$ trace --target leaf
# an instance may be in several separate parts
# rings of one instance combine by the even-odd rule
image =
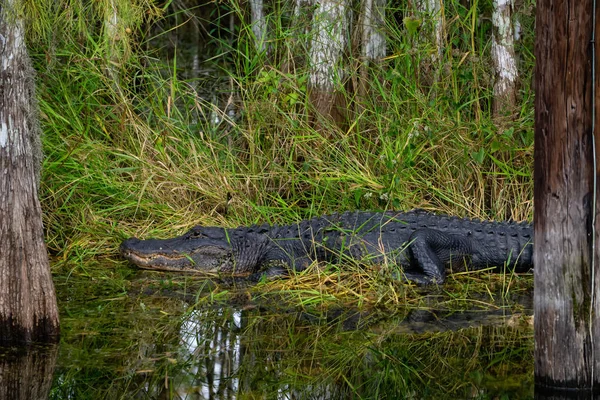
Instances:
[[[413,17],[406,17],[402,20],[407,30],[410,34],[416,34],[418,29],[422,23],[421,19]]]
[[[162,136],[158,136],[155,141],[155,149],[161,153],[162,155],[164,152],[164,141]]]
[[[363,196],[363,190],[357,189],[359,190],[355,190],[353,194],[354,194],[354,198],[355,204],[356,207],[360,207],[361,204],[360,203]]]
[[[471,152],[471,156],[475,162],[476,161],[478,164],[482,164],[485,158],[485,150],[482,148],[480,148],[479,151],[475,152]]]
[[[291,106],[297,103],[299,95],[295,92],[291,92],[291,93],[286,94],[284,98],[284,101]]]
[[[499,150],[504,148],[504,144],[497,140],[495,140],[491,143],[490,148],[490,152],[493,153],[494,153]]]
[[[514,134],[515,129],[513,128],[515,127],[510,127],[510,128],[505,130],[502,134],[504,136],[508,138],[512,138]]]

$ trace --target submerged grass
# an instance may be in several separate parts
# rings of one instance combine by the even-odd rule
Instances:
[[[431,45],[415,39],[398,21],[409,6],[402,2],[390,6],[386,28],[389,58],[369,68],[368,81],[357,73],[360,60],[348,60],[348,81],[366,83],[367,96],[357,97],[348,86],[338,89],[349,105],[347,126],[342,128],[324,119],[316,127],[309,117],[312,111],[307,92],[307,67],[298,58],[301,40],[290,40],[294,27],[286,23],[286,9],[273,9],[269,20],[280,21],[268,55],[255,51],[246,24],[230,33],[220,22],[200,63],[203,73],[192,74],[193,51],[203,53],[188,37],[192,25],[238,18],[243,10],[235,5],[219,5],[207,18],[207,5],[163,14],[147,5],[149,12],[122,16],[124,49],[120,61],[111,58],[111,48],[98,27],[103,23],[100,10],[71,10],[90,23],[81,25],[63,25],[54,36],[45,31],[31,38],[32,53],[38,72],[38,91],[44,129],[45,158],[41,192],[48,245],[53,256],[53,272],[59,276],[77,274],[99,279],[128,276],[110,270],[124,267],[116,262],[118,245],[124,237],[174,236],[197,224],[229,226],[257,223],[288,223],[330,212],[357,209],[410,209],[415,207],[467,217],[524,220],[532,216],[533,97],[529,85],[533,67],[531,6],[525,1],[518,16],[524,29],[520,43],[521,107],[501,121],[491,115],[492,85],[489,55],[490,25],[482,16],[492,8],[489,0],[466,6],[452,2],[446,7],[447,45],[440,65],[431,65]],[[341,270],[316,268],[285,281],[260,285],[264,296],[285,293],[298,304],[339,302],[390,307],[421,298],[417,289],[386,279],[379,269],[348,265]],[[490,286],[507,292],[522,284],[522,277],[469,275],[456,277],[445,286],[467,298],[472,291],[496,293]],[[89,268],[88,262],[98,258],[111,260],[111,268]]]

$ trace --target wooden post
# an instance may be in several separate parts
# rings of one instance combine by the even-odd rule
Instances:
[[[595,203],[594,190],[595,169],[593,143],[593,22],[594,0],[540,0],[537,4],[536,27],[536,44],[535,163],[535,212],[534,217],[535,239],[534,247],[535,279],[534,309],[535,315],[535,374],[537,387],[590,389],[600,383],[600,335],[597,303],[600,296],[600,272],[597,254],[600,250],[598,237],[593,228],[594,215],[599,208]],[[600,136],[596,135],[596,143],[600,142]]]

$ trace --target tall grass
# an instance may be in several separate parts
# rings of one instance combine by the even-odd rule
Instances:
[[[338,88],[349,106],[347,129],[323,120],[316,130],[309,117],[311,108],[306,89],[308,71],[301,56],[306,35],[301,26],[290,25],[287,10],[275,7],[268,16],[272,28],[269,54],[255,52],[241,5],[212,3],[183,10],[171,7],[160,10],[140,1],[121,16],[123,48],[129,49],[118,63],[110,58],[110,46],[102,34],[103,2],[84,8],[46,15],[44,22],[33,26],[30,48],[38,71],[38,91],[43,119],[45,159],[41,191],[48,245],[55,257],[55,270],[75,271],[95,256],[115,257],[119,241],[128,236],[171,236],[199,223],[232,226],[259,222],[286,223],[328,212],[355,209],[410,209],[416,207],[468,217],[524,220],[532,215],[533,94],[529,85],[533,68],[531,4],[525,2],[519,15],[524,31],[520,42],[521,106],[511,117],[500,121],[491,116],[492,77],[489,57],[491,0],[465,7],[459,2],[446,2],[446,47],[440,65],[431,65],[431,45],[418,40],[399,22],[409,6],[403,1],[392,3],[387,11],[388,56],[381,64],[369,67],[366,96],[357,97],[350,88],[365,77],[358,74],[360,60],[348,59],[348,85]],[[187,38],[194,23],[204,37],[200,76],[192,76],[192,58],[198,44]],[[106,70],[108,63],[119,72],[118,91]],[[61,26],[55,32],[46,27]]]

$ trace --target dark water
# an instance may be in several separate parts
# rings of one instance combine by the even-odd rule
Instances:
[[[62,337],[50,392],[51,399],[262,399],[429,398],[510,399],[533,398],[533,346],[532,329],[528,322],[531,309],[531,295],[523,292],[516,300],[506,300],[484,310],[474,301],[460,312],[444,310],[438,298],[430,305],[413,308],[352,310],[344,307],[292,307],[280,299],[262,297],[251,288],[226,292],[200,280],[141,273],[122,283],[90,281],[84,277],[71,277],[57,283],[62,313]]]

